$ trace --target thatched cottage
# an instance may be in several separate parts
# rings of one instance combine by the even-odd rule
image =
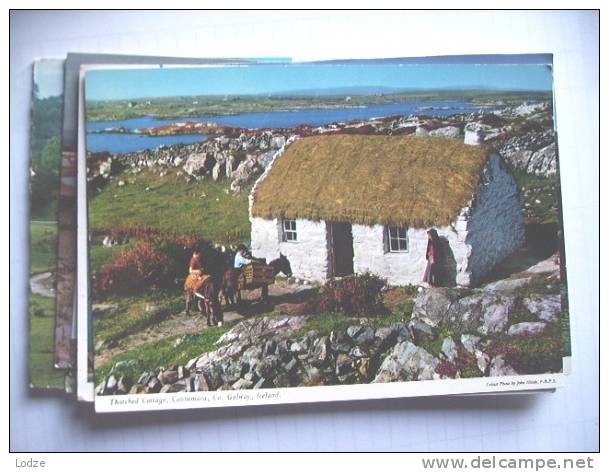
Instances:
[[[310,137],[290,142],[274,158],[271,164],[255,184],[250,195],[251,242],[253,255],[272,258],[280,252],[288,256],[295,277],[318,282],[337,276],[368,272],[384,277],[392,285],[419,284],[426,266],[427,228],[437,228],[442,245],[442,260],[445,285],[473,286],[492,270],[495,265],[524,243],[524,223],[518,186],[498,155],[485,145],[469,145],[458,139],[439,137],[407,137],[332,135]]]

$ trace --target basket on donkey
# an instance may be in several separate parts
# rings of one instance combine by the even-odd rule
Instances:
[[[275,282],[275,271],[273,267],[261,262],[254,262],[244,267],[238,281],[240,289],[245,289],[258,288],[262,286],[270,285]]]

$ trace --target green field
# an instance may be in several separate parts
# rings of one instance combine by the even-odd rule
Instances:
[[[31,260],[30,269],[30,273],[37,273],[51,271],[55,271],[56,266],[57,248],[57,222],[30,222],[30,254]]]
[[[184,178],[173,174],[162,177],[149,171],[136,175],[123,175],[115,177],[103,190],[91,199],[89,205],[90,227],[110,228],[128,225],[142,225],[158,229],[169,234],[178,234],[193,233],[210,242],[221,244],[233,244],[249,241],[250,229],[248,214],[248,190],[235,195],[230,190],[230,183],[226,180],[215,182],[210,179],[191,183],[187,183]],[[122,179],[124,186],[117,185]]]
[[[103,342],[112,345],[128,335],[138,332],[150,326],[157,324],[164,319],[184,309],[184,297],[181,291],[170,293],[158,291],[137,297],[114,297],[104,302],[113,306],[112,314],[94,319],[94,335],[95,343]],[[155,306],[154,310],[146,310],[150,306]]]
[[[30,325],[29,348],[29,372],[31,385],[36,388],[64,388],[64,373],[53,368],[54,333],[55,319],[55,300],[51,298],[47,298],[36,295],[30,295],[30,304],[29,315]]]
[[[159,366],[182,365],[195,357],[218,348],[214,343],[226,332],[231,328],[232,324],[228,323],[221,327],[211,327],[199,333],[181,336],[168,337],[160,341],[148,344],[116,356],[110,361],[95,368],[96,379],[102,379],[111,373],[117,376],[124,375],[134,380],[142,373],[146,371],[155,371]]]

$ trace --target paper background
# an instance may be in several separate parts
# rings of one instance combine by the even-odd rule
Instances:
[[[599,298],[599,186],[598,113],[599,109],[598,14],[594,12],[484,12],[306,12],[302,13],[258,12],[228,14],[219,12],[11,12],[11,36],[10,261],[11,449],[15,451],[77,450],[447,450],[598,450]],[[297,60],[361,57],[397,57],[446,54],[501,53],[554,53],[556,102],[572,332],[573,368],[566,386],[553,394],[508,397],[407,399],[327,404],[95,416],[90,405],[79,405],[71,398],[33,396],[27,392],[27,263],[27,195],[31,64],[35,57],[62,57],[68,52],[196,56],[290,56]]]

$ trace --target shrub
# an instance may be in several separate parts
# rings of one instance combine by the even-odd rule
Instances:
[[[132,248],[125,250],[115,259],[103,266],[96,277],[95,287],[99,296],[104,297],[110,294],[117,295],[123,295],[136,294],[149,287],[161,281],[166,275],[169,258],[150,243],[144,242]]]
[[[451,362],[447,361],[440,361],[435,368],[435,372],[444,377],[456,378],[457,372],[457,368],[455,364]]]
[[[521,374],[536,374],[550,372],[559,372],[562,368],[562,361],[563,349],[561,335],[559,327],[549,326],[545,331],[539,334],[531,335],[524,335],[506,339],[498,340],[489,353],[493,357],[500,354],[504,356],[508,364]]]
[[[321,296],[318,305],[319,312],[339,312],[357,316],[378,314],[385,311],[382,301],[383,296],[382,292],[385,285],[385,281],[377,276],[366,273],[362,275],[354,275],[338,279],[333,279],[327,282],[322,288]]]

